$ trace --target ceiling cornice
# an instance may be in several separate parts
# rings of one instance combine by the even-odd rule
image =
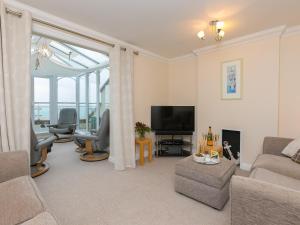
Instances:
[[[300,33],[300,26],[292,26],[294,27],[290,27],[286,29],[283,35],[283,37],[294,35],[299,35]]]
[[[265,30],[251,34],[243,36],[229,40],[220,42],[219,44],[208,46],[194,50],[193,52],[197,55],[209,53],[215,51],[226,48],[235,46],[252,42],[260,40],[271,37],[280,37],[284,32],[287,26],[283,25],[281,26],[280,26]]]
[[[172,58],[169,58],[168,60],[170,63],[178,61],[183,60],[197,56],[193,51],[192,53],[191,53],[184,55]]]

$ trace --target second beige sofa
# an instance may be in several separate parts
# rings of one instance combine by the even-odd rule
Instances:
[[[300,164],[294,162],[289,158],[281,155],[281,152],[287,144],[293,140],[291,139],[272,137],[266,137],[264,141],[263,150],[263,154],[258,156],[252,167],[250,177],[233,176],[231,182],[231,225],[299,225],[300,223]]]
[[[54,217],[50,214],[44,201],[35,183],[30,175],[28,156],[25,151],[18,152],[0,153],[0,225],[13,225],[17,224],[26,225],[56,225],[58,224]]]

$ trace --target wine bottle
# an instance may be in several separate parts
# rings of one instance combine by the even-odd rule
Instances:
[[[213,136],[211,127],[209,125],[209,128],[207,136],[207,145],[209,146],[213,146]]]

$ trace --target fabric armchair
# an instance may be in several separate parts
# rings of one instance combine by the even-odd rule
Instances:
[[[58,142],[63,142],[72,141],[74,132],[75,132],[76,128],[77,118],[77,114],[76,109],[70,108],[65,108],[60,110],[59,119],[57,124],[53,124],[47,125],[49,128],[49,133],[50,133],[54,134],[57,138]]]
[[[106,109],[103,114],[102,117],[99,130],[95,133],[91,134],[79,133],[74,135],[74,141],[80,148],[84,148],[86,152],[81,155],[81,159],[85,161],[97,161],[102,160],[108,158],[109,154],[109,111],[110,110]]]
[[[42,140],[38,140],[34,131],[31,124],[31,155],[30,153],[31,159],[30,157],[31,173],[32,177],[35,177],[40,175],[48,171],[49,167],[47,163],[44,161],[48,158],[47,157],[48,152],[51,152],[51,148],[53,144],[56,139],[55,135],[54,137],[53,135],[47,138]]]

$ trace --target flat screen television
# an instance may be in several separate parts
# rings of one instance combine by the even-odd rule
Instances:
[[[184,134],[188,135],[193,133],[195,129],[195,106],[151,106],[151,129],[157,134],[168,134],[173,135],[180,134],[184,135]]]

